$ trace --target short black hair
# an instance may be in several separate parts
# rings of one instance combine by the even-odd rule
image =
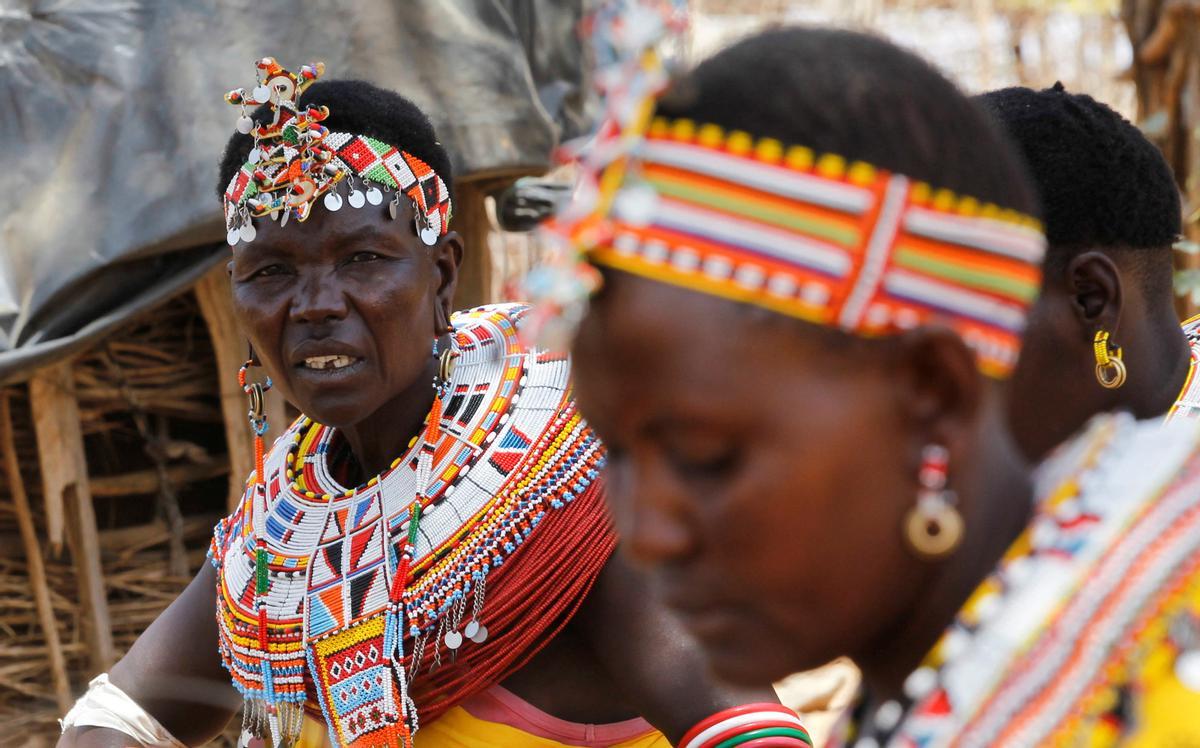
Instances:
[[[314,82],[300,97],[300,106],[327,106],[330,111],[329,117],[321,123],[334,132],[349,132],[374,138],[416,156],[431,167],[451,191],[453,178],[449,156],[438,140],[434,128],[425,113],[411,101],[397,93],[360,80],[331,80]],[[219,168],[218,195],[222,199],[229,182],[246,161],[253,143],[251,136],[235,132],[227,143]],[[270,110],[264,104],[251,115],[258,123],[271,118]]]
[[[1037,202],[1017,153],[983,111],[927,62],[878,37],[844,30],[808,27],[786,27],[761,33],[717,53],[674,84],[657,104],[657,114],[671,118],[686,118],[806,147],[818,153],[830,153],[857,160],[980,200],[1036,216]]]
[[[1060,84],[1038,91],[1022,87],[1000,89],[975,97],[999,121],[1022,152],[1040,195],[1048,245],[1047,266],[1060,268],[1073,256],[1087,250],[1148,250],[1134,266],[1159,265],[1154,275],[1168,278],[1172,259],[1171,248],[1181,231],[1180,193],[1170,169],[1160,150],[1132,124],[1111,108],[1085,94],[1070,93]]]

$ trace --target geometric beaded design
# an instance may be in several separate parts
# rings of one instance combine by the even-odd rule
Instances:
[[[257,642],[253,527],[246,519],[250,490],[236,511],[216,526],[210,556],[219,571],[218,600],[221,654],[237,688],[249,698],[273,692],[278,701],[306,701],[305,674],[316,684],[321,710],[342,744],[358,738],[371,743],[369,725],[397,712],[395,674],[372,654],[385,650],[381,632],[389,597],[387,588],[408,530],[408,511],[416,492],[418,440],[382,474],[357,487],[342,486],[332,477],[326,458],[336,432],[301,416],[274,444],[264,462],[269,512],[265,523],[268,581],[265,597],[273,668],[264,669]],[[487,624],[485,584],[490,571],[508,562],[524,544],[537,541],[536,529],[546,515],[567,505],[598,479],[604,450],[573,405],[567,356],[522,348],[518,328],[527,308],[509,304],[484,307],[453,315],[458,358],[444,402],[440,433],[419,525],[405,599],[403,652],[410,657],[416,648],[424,655],[406,667],[410,679],[434,662],[451,656],[441,635],[463,628],[480,604],[479,622]],[[486,648],[489,643],[466,640],[460,646]],[[536,607],[538,595],[528,594],[522,604]],[[264,670],[272,675],[271,689],[264,687]],[[389,684],[375,689],[376,678],[385,678]],[[598,512],[594,522],[607,523],[607,517]]]
[[[763,138],[688,121],[656,119],[627,161],[621,161],[622,184],[586,256],[595,263],[872,338],[934,321],[949,325],[975,352],[983,373],[1002,378],[1015,366],[1026,310],[1038,291],[1044,240],[1035,219],[856,162]]]

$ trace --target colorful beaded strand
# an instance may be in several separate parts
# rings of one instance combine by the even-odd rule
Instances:
[[[264,395],[273,386],[269,376],[264,383],[248,381],[248,369],[256,364],[252,353],[239,370],[238,382],[251,401],[248,417],[254,436],[255,471],[251,488],[251,518],[255,539],[255,609],[257,621],[257,646],[264,655],[261,661],[262,694],[258,704],[249,703],[246,710],[254,715],[249,720],[251,734],[261,739],[270,725],[280,744],[289,744],[281,727],[275,703],[276,697],[271,669],[270,650],[266,596],[269,589],[269,574],[265,522],[269,510],[265,478],[265,452],[264,437],[269,428],[264,407]]]

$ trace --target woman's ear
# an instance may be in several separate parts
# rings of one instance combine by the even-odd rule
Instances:
[[[1115,331],[1119,324],[1123,305],[1123,290],[1120,272],[1111,258],[1099,251],[1088,251],[1073,257],[1067,264],[1065,277],[1072,303],[1072,308],[1090,343],[1096,331],[1100,329]]]
[[[448,323],[453,306],[464,250],[461,237],[457,232],[451,231],[441,237],[434,248],[433,258],[438,280],[438,286],[436,291],[437,303],[444,314],[444,318]]]
[[[985,382],[977,367],[976,356],[959,335],[950,329],[934,326],[926,326],[907,331],[896,338],[895,357],[892,363],[899,409],[927,444],[938,444],[954,450],[955,443],[972,433],[982,408]]]

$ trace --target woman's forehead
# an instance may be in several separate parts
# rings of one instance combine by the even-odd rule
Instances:
[[[234,248],[234,255],[246,258],[282,252],[314,256],[331,251],[368,244],[389,246],[395,249],[413,248],[416,238],[407,215],[398,215],[396,220],[391,219],[385,206],[368,206],[361,209],[344,208],[335,212],[321,207],[315,208],[305,222],[291,221],[285,227],[267,217],[254,219],[257,233],[254,242],[240,244]]]

